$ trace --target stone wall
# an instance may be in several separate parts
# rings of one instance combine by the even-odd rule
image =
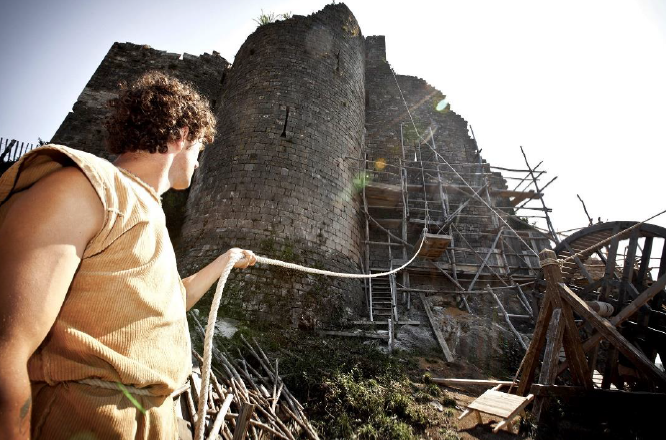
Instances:
[[[121,82],[129,83],[147,71],[156,70],[167,73],[191,84],[204,96],[209,99],[214,108],[221,93],[221,79],[230,64],[216,52],[199,56],[171,53],[150,48],[150,46],[127,43],[114,43],[78,98],[72,109],[52,138],[51,142],[68,146],[92,153],[101,157],[110,158],[105,148],[106,131],[104,127],[104,120],[110,112],[105,103],[110,99],[116,97]]]
[[[240,48],[226,77],[218,111],[218,136],[214,144],[205,150],[198,173],[191,189],[183,231],[182,268],[184,273],[194,272],[231,246],[253,249],[265,255],[341,272],[358,272],[361,258],[360,199],[354,186],[363,139],[364,119],[364,40],[354,17],[345,5],[331,5],[308,17],[299,16],[258,27]],[[241,313],[244,317],[272,323],[312,326],[315,320],[329,321],[347,310],[359,311],[362,295],[360,282],[341,279],[325,279],[268,268],[253,268],[233,275],[223,301],[228,313]]]

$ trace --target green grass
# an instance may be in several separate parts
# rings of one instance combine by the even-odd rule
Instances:
[[[313,333],[286,331],[279,333],[267,333],[257,338],[262,347],[272,359],[275,355],[280,358],[280,374],[289,389],[305,407],[309,418],[324,438],[365,439],[416,439],[429,425],[429,419],[413,396],[414,385],[410,380],[408,372],[415,369],[415,363],[409,358],[399,355],[389,356],[361,340],[337,338],[324,339]],[[223,344],[229,352],[241,347],[236,336]],[[246,336],[255,332],[247,330],[241,330]]]

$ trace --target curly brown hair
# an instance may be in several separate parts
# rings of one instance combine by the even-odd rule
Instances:
[[[107,149],[114,154],[119,154],[141,150],[153,153],[157,152],[164,153],[168,151],[167,143],[181,139],[181,128],[189,127],[188,141],[201,140],[203,144],[212,142],[216,132],[215,128],[216,120],[210,109],[208,101],[196,92],[193,87],[156,70],[144,74],[130,85],[121,82],[119,97],[107,101],[112,113],[105,123],[108,131]]]

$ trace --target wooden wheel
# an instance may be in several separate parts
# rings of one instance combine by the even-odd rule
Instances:
[[[643,224],[631,229],[637,222],[618,221],[597,224],[581,230],[563,240],[554,250],[560,260],[581,252],[582,254],[564,263],[562,269],[565,281],[583,300],[607,302],[613,306],[615,315],[652,284],[657,279],[666,273],[666,228],[650,224]],[[666,292],[662,291],[625,323],[621,331],[633,344],[641,348],[648,358],[654,361],[658,352],[662,360],[666,360]],[[615,235],[610,242],[606,240]]]

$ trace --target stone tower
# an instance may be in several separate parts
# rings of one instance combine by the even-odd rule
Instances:
[[[341,272],[358,272],[361,259],[360,199],[354,186],[363,141],[364,121],[364,41],[355,18],[345,5],[329,5],[316,14],[259,26],[238,51],[233,65],[224,78],[218,110],[218,135],[214,144],[205,150],[188,201],[182,236],[182,271],[190,272],[209,262],[223,251],[234,246],[254,249],[266,255]],[[312,309],[332,310],[329,300],[339,305],[358,302],[362,297],[359,283],[337,279],[319,280],[311,276],[258,268],[234,278],[224,300],[227,306],[236,306],[265,320],[297,323],[327,316]]]

